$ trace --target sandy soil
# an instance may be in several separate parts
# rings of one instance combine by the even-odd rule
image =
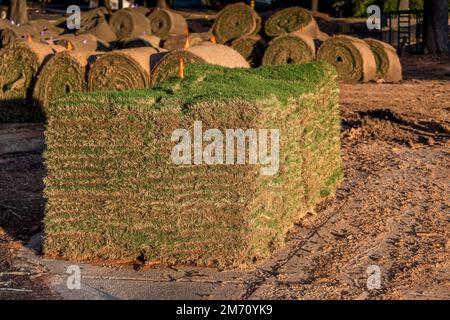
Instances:
[[[400,84],[375,84],[341,85],[342,135],[342,153],[345,169],[345,178],[335,197],[324,202],[289,233],[287,247],[276,252],[271,260],[260,263],[255,269],[244,271],[243,293],[234,298],[241,299],[259,299],[264,298],[289,299],[450,299],[450,204],[449,190],[450,170],[449,166],[450,108],[450,62],[404,57],[406,80]],[[35,234],[42,230],[43,208],[45,204],[42,195],[42,179],[45,174],[40,152],[0,154],[0,299],[43,298],[58,298],[49,285],[50,274],[45,268],[16,257],[21,247]],[[368,289],[367,284],[369,266],[377,266],[381,273],[381,289]],[[11,126],[2,125],[1,130],[11,131]],[[215,277],[220,280],[221,275],[218,271]],[[35,130],[43,130],[38,125]]]

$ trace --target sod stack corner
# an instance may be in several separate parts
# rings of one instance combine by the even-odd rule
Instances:
[[[270,255],[272,251],[283,244],[287,231],[322,199],[333,194],[342,174],[340,155],[338,93],[335,69],[328,64],[317,62],[303,65],[264,66],[256,69],[228,69],[217,66],[191,64],[186,67],[184,79],[170,77],[150,90],[75,94],[50,102],[47,114],[45,162],[48,172],[45,182],[46,207],[44,252],[46,256],[75,260],[134,261],[138,257],[167,264],[215,265],[229,267],[245,264]],[[262,164],[192,164],[176,165],[171,158],[172,149],[179,142],[171,139],[174,130],[182,128],[189,130],[192,138],[194,121],[201,121],[203,130],[216,128],[225,134],[225,129],[278,129],[280,136],[279,169],[275,175],[261,175]]]

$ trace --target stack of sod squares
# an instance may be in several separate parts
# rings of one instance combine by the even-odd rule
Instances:
[[[138,257],[167,264],[215,265],[229,267],[248,263],[268,256],[273,250],[282,245],[288,230],[323,198],[333,194],[342,174],[340,155],[338,95],[335,70],[329,64],[319,62],[303,65],[264,66],[257,69],[232,69],[200,64],[187,65],[184,79],[171,77],[150,90],[75,94],[54,101],[48,106],[46,134],[47,147],[45,158],[48,174],[45,180],[47,204],[45,222],[45,251],[46,256],[77,260],[133,261]],[[268,149],[270,154],[274,140],[269,132],[279,130],[279,163],[274,175],[261,174],[267,164],[227,164],[175,164],[171,153],[186,138],[172,139],[175,130],[184,129],[194,139],[194,125],[201,123],[203,135],[208,129],[217,129],[225,134],[226,129],[268,129]],[[203,152],[212,142],[202,141]],[[194,159],[194,146],[189,151]],[[227,154],[224,140],[223,155]],[[247,152],[251,143],[247,140]]]

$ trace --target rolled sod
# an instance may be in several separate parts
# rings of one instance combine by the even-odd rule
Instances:
[[[279,36],[271,40],[264,54],[262,62],[265,65],[272,64],[270,65],[287,64],[301,64],[310,62],[316,59],[316,50],[314,40],[311,36],[300,32],[296,32]]]
[[[325,41],[319,49],[317,55],[318,60],[327,62],[333,65],[337,70],[339,79],[349,83],[363,82],[367,82],[374,79],[376,75],[376,63],[374,55],[368,44],[360,39],[348,36],[335,36]]]
[[[50,100],[75,92],[81,92],[86,91],[87,87],[86,74],[88,65],[94,61],[97,54],[92,52],[80,51],[63,51],[55,54],[43,67],[38,76],[33,92],[33,99],[45,110]]]
[[[15,41],[19,39],[25,39],[30,36],[34,38],[39,38],[38,33],[36,29],[31,25],[18,26],[13,25],[12,26],[6,27],[0,30],[0,48],[3,48],[11,44]]]
[[[62,46],[66,48],[72,48],[72,50],[83,51],[87,52],[104,51],[108,51],[110,48],[110,44],[102,40],[91,34],[82,34],[84,35],[79,35],[71,37],[62,37],[54,41],[55,44]]]
[[[149,47],[157,48],[157,49],[161,47],[161,40],[159,37],[152,35],[148,35],[144,36],[141,36],[133,38],[125,38],[120,40],[118,44],[119,49],[128,49],[132,48]]]
[[[155,84],[165,80],[167,78],[172,75],[176,75],[179,69],[180,60],[183,60],[184,64],[197,63],[210,64],[230,68],[250,68],[250,66],[246,60],[236,51],[228,46],[206,42],[199,45],[185,49],[172,51],[162,57],[153,70],[152,75],[152,84]]]
[[[170,36],[163,41],[163,48],[169,50],[184,49],[188,40],[189,46],[195,46],[207,41],[211,38],[211,34],[208,32],[204,32],[202,33],[191,33],[187,36],[188,35],[174,35]]]
[[[310,12],[300,7],[291,7],[276,12],[267,19],[264,26],[264,30],[267,35],[271,37],[275,37],[286,33],[290,33],[300,31],[311,36],[311,37],[315,38],[318,36],[319,30],[317,23],[315,19]]]
[[[157,9],[152,12],[148,17],[150,24],[151,33],[164,40],[173,35],[186,35],[188,32],[188,26],[186,21],[184,17],[172,11],[167,10],[163,9]]]
[[[383,80],[387,82],[397,82],[402,80],[402,68],[400,60],[398,56],[395,48],[388,44],[382,41],[374,39],[365,39],[366,43],[370,46],[375,58],[377,70],[375,80]]]
[[[53,23],[47,20],[43,19],[39,19],[37,20],[33,20],[29,21],[29,25],[33,26],[36,30],[37,32],[42,33],[48,33],[52,35],[57,35],[61,34],[65,31],[64,28],[61,28],[57,26]]]
[[[267,42],[259,36],[245,36],[235,40],[231,43],[231,47],[241,54],[247,61],[253,67],[257,67],[261,65],[263,56],[265,51],[267,47]]]
[[[38,73],[42,65],[55,53],[51,46],[36,42],[17,41],[0,50],[0,122],[13,121],[25,121],[36,118],[36,110],[27,104],[27,99],[31,97],[32,90]]]
[[[261,17],[249,6],[243,3],[228,4],[224,9],[221,10],[216,19],[213,26],[213,32],[216,37],[218,43],[224,44],[240,37],[259,34],[258,33],[261,27]]]
[[[150,32],[150,24],[148,19],[143,14],[138,11],[122,9],[113,13],[110,18],[109,22],[118,39],[130,38],[135,37],[148,35]]]
[[[101,91],[112,90],[119,91],[135,89],[142,89],[150,87],[150,78],[153,67],[163,53],[160,53],[159,50],[149,47],[138,48],[119,50],[107,53],[99,57],[91,66],[88,76],[88,87],[89,91]]]
[[[82,27],[86,24],[90,23],[91,21],[96,19],[96,18],[108,16],[109,14],[108,10],[104,7],[100,7],[89,10],[90,11],[81,12],[81,27]]]
[[[76,33],[77,35],[86,34],[91,34],[104,41],[109,42],[113,42],[117,40],[117,37],[114,31],[108,23],[104,17],[97,17],[85,24],[82,24],[80,29]]]
[[[329,64],[315,63],[302,65],[263,66],[253,69],[233,69],[204,65],[188,65],[185,79],[172,78],[151,90],[81,94],[70,95],[50,103],[47,114],[45,163],[47,170],[45,181],[46,206],[44,224],[44,256],[72,260],[134,262],[138,258],[149,262],[158,261],[164,264],[188,264],[230,267],[248,264],[267,257],[284,243],[287,233],[307,212],[311,212],[322,199],[333,195],[342,175],[340,155],[340,125],[336,71]],[[273,129],[279,132],[279,168],[273,175],[261,175],[261,169],[268,167],[260,162],[236,165],[231,156],[231,164],[220,164],[220,151],[234,150],[234,141],[227,146],[225,136],[226,129],[254,129],[260,136],[260,141],[267,141],[270,149],[277,144]],[[202,161],[197,164],[175,164],[170,156],[179,142],[192,143],[195,121],[201,121],[201,128],[196,124],[198,134],[204,134],[199,151],[211,155],[211,140],[206,140],[206,130],[213,129],[224,137],[222,146],[218,136],[213,137],[218,164]],[[187,159],[193,160],[189,143],[184,151]],[[173,133],[177,129],[185,129],[183,140]],[[265,137],[259,129],[267,129],[269,134]]]

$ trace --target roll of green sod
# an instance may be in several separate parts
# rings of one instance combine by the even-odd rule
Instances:
[[[266,65],[271,64],[271,65],[286,64],[301,64],[310,62],[316,59],[316,50],[314,40],[313,38],[301,32],[292,33],[279,36],[270,41],[263,58],[262,63]]]
[[[109,22],[118,39],[130,38],[135,37],[148,35],[150,32],[150,24],[147,18],[141,12],[135,11],[123,9],[114,12],[111,16]]]
[[[232,41],[231,47],[241,54],[247,61],[253,67],[257,67],[261,65],[264,54],[267,47],[267,42],[259,36],[245,36]]]
[[[155,49],[148,46],[143,48],[138,48],[119,50],[104,54],[97,59],[90,68],[88,79],[88,87],[89,91],[101,91],[110,90],[121,91],[135,89],[142,89],[150,87],[150,76],[155,63],[164,54]]]
[[[349,83],[363,82],[367,82],[374,79],[376,75],[376,65],[375,58],[368,44],[360,39],[348,36],[334,36],[323,43],[319,49],[317,55],[317,60],[325,61],[333,65],[337,70],[339,79]]]
[[[86,34],[91,34],[104,41],[109,42],[113,42],[117,40],[116,34],[115,33],[104,17],[98,17],[81,26],[80,30],[76,32],[77,35]]]
[[[144,47],[152,47],[158,49],[160,48],[161,40],[159,37],[152,35],[147,35],[145,36],[141,36],[133,38],[126,38],[119,41],[118,45],[119,49],[126,49]]]
[[[56,54],[44,65],[38,76],[33,92],[33,100],[39,104],[45,110],[51,100],[55,99],[74,92],[82,92],[87,90],[87,67],[94,61],[97,54],[92,52],[80,51],[65,51]]]
[[[261,19],[257,12],[247,5],[243,3],[228,4],[223,10],[221,10],[216,19],[213,26],[213,32],[218,43],[224,44],[244,36],[257,35],[261,27]]]
[[[266,20],[264,28],[265,32],[268,36],[273,37],[281,35],[286,33],[290,33],[300,31],[314,38],[318,36],[319,29],[316,21],[310,12],[300,7],[291,7],[276,12],[272,15]]]
[[[153,70],[152,75],[152,84],[155,84],[165,80],[167,78],[172,75],[176,75],[179,69],[180,64],[180,60],[182,60],[184,64],[197,63],[209,64],[221,66],[229,68],[250,68],[248,62],[235,50],[227,46],[218,44],[208,43],[205,42],[199,45],[185,49],[172,51],[162,57]]]
[[[108,51],[110,48],[110,44],[102,40],[91,34],[84,34],[80,35],[67,37],[63,37],[53,40],[55,44],[62,46],[66,48],[70,48],[73,50],[89,52],[102,51]]]
[[[388,44],[382,41],[374,39],[365,39],[366,43],[368,43],[374,55],[377,67],[377,71],[375,80],[383,80],[387,82],[397,82],[402,80],[402,68],[400,60],[396,52],[395,48]]]
[[[147,17],[150,23],[151,33],[164,40],[173,35],[186,35],[188,32],[188,26],[186,21],[184,17],[172,11],[163,9],[156,9]]]
[[[0,50],[0,122],[11,121],[26,121],[34,118],[36,111],[27,104],[27,100],[31,95],[31,91],[34,85],[38,73],[42,65],[55,53],[51,46],[36,42],[17,41]]]
[[[188,65],[186,79],[171,78],[153,90],[75,94],[53,101],[47,112],[45,165],[47,169],[45,184],[46,206],[44,224],[44,256],[83,261],[133,262],[139,257],[148,261],[159,261],[163,264],[215,265],[229,267],[250,264],[255,260],[267,257],[284,243],[287,232],[323,199],[333,195],[342,175],[340,155],[340,120],[335,70],[329,64],[316,63],[303,65],[264,66],[253,69],[231,69],[205,65]],[[239,128],[250,140],[253,131],[261,146],[266,141],[271,155],[266,163],[260,155],[254,163],[236,164],[236,153],[225,163],[227,151],[236,150],[236,139],[226,139],[227,130],[234,135]],[[200,135],[202,158],[195,164],[192,159],[192,139]],[[177,164],[173,157],[179,150],[185,164]],[[213,162],[205,156],[214,154],[218,157]],[[273,176],[263,172],[272,166]]]

